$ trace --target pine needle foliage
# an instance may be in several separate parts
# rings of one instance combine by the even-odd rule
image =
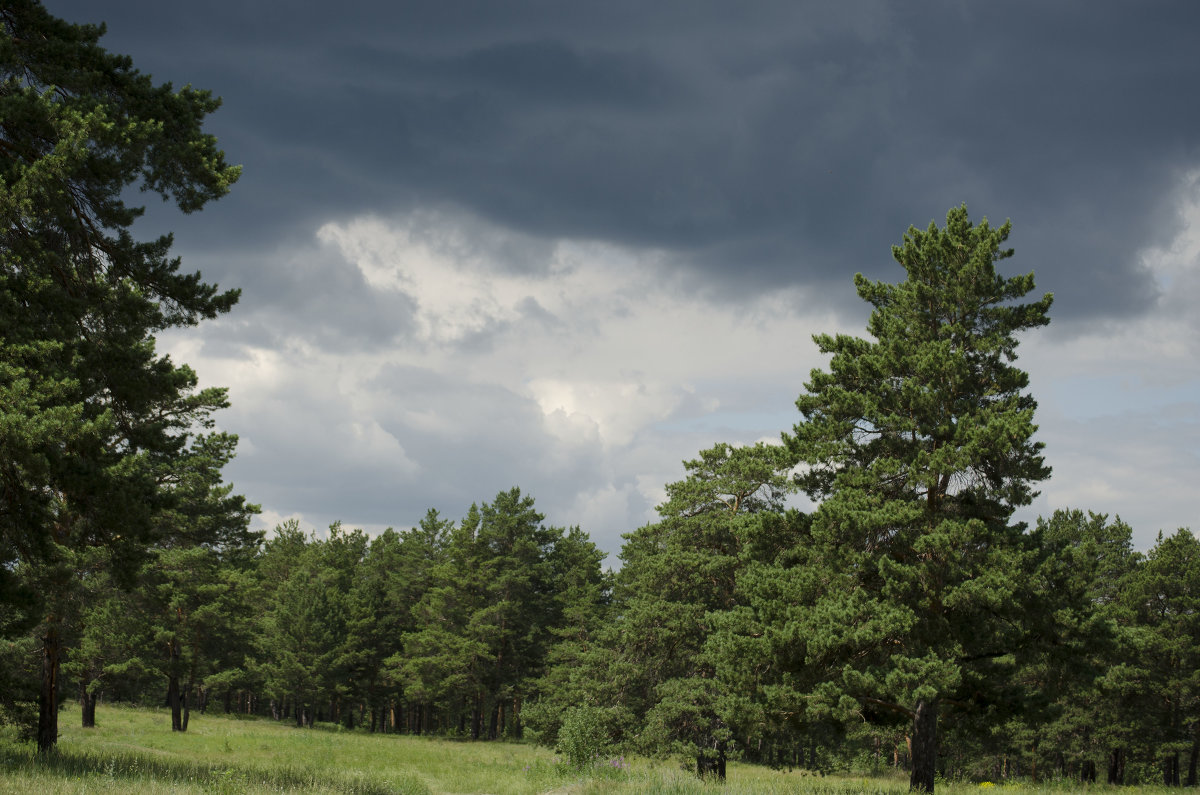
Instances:
[[[951,706],[979,706],[1013,664],[1013,653],[1024,643],[1028,625],[1022,571],[1032,569],[1035,553],[1021,525],[1011,522],[1014,509],[1032,501],[1035,484],[1049,476],[1033,420],[1036,403],[1026,392],[1029,376],[1014,365],[1020,333],[1047,324],[1052,295],[1021,303],[1034,288],[1033,273],[1005,278],[995,267],[1014,253],[1004,246],[1012,225],[972,224],[964,206],[949,210],[944,227],[910,228],[892,254],[907,276],[896,285],[855,276],[858,295],[874,307],[867,328],[871,338],[819,335],[814,338],[821,352],[832,355],[828,370],[814,370],[797,404],[804,418],[785,441],[801,471],[797,481],[819,505],[812,522],[813,564],[822,574],[814,577],[807,631],[807,662],[830,672],[811,694],[812,714],[838,717],[892,715],[913,720],[914,789],[933,790],[936,727],[939,710]]]

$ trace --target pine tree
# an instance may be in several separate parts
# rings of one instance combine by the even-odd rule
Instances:
[[[420,619],[428,617],[429,593],[448,572],[448,548],[455,533],[455,523],[442,518],[437,510],[429,509],[418,525],[403,532],[393,553],[394,565],[388,568],[386,592],[380,596],[386,603],[387,622],[393,622],[395,635],[389,639],[388,653],[381,662],[382,679],[394,695],[389,701],[393,730],[405,728],[420,735],[428,725],[434,709],[433,678],[429,671],[418,666],[406,670],[405,647],[411,647],[414,657],[420,658],[420,631],[432,628]],[[442,616],[441,622],[449,621],[450,616]],[[372,727],[377,722],[372,711]],[[385,565],[381,561],[372,565]]]
[[[470,631],[471,618],[484,602],[479,566],[477,537],[481,521],[479,506],[473,503],[466,516],[450,532],[442,554],[438,555],[430,571],[428,588],[412,609],[413,630],[403,636],[403,653],[395,655],[387,661],[391,677],[403,687],[407,703],[430,712],[441,711],[454,731],[478,739],[482,729],[484,692],[482,672],[489,653],[488,644]],[[417,720],[417,731],[421,731],[422,721]]]
[[[370,713],[370,731],[376,731],[379,717],[392,687],[384,678],[384,661],[399,651],[401,635],[410,628],[411,620],[407,604],[396,602],[393,597],[404,571],[403,549],[400,535],[390,527],[370,542],[361,570],[354,579],[347,602],[348,612],[345,660],[351,687],[350,697],[359,700]]]
[[[339,720],[345,696],[350,692],[349,676],[354,664],[354,646],[348,631],[354,576],[366,554],[368,541],[362,530],[344,531],[339,523],[333,523],[325,540],[311,540],[272,591],[271,599],[263,616],[259,637],[260,669],[264,673],[268,689],[278,700],[290,702],[297,724],[311,727],[319,717]],[[296,542],[289,538],[280,544],[286,548]]]
[[[1122,594],[1123,601],[1133,611],[1138,631],[1138,660],[1140,687],[1139,732],[1152,757],[1160,761],[1163,784],[1196,786],[1200,764],[1200,541],[1189,530],[1181,529],[1169,536],[1160,535],[1144,563],[1127,577]],[[1181,768],[1181,754],[1190,754],[1186,775]]]
[[[0,571],[0,596],[12,589],[8,572],[16,559],[38,567],[48,578],[40,590],[52,596],[66,587],[75,551],[91,546],[108,547],[114,567],[133,572],[155,531],[154,515],[164,500],[155,478],[161,461],[180,454],[191,426],[223,402],[222,394],[196,389],[196,375],[155,352],[153,334],[228,311],[237,300],[237,291],[221,293],[194,274],[181,273],[179,260],[169,257],[170,237],[137,242],[130,229],[142,210],[123,203],[128,188],[137,184],[190,212],[223,195],[238,175],[200,125],[219,104],[207,91],[156,84],[134,69],[129,58],[109,54],[97,44],[103,28],[70,25],[49,15],[37,0],[12,0],[0,8],[0,447]],[[48,751],[57,742],[58,669],[68,620],[53,597],[42,610],[43,681],[38,732],[38,749]]]
[[[819,506],[812,519],[813,564],[821,574],[809,613],[806,663],[830,671],[830,678],[814,690],[814,699],[844,716],[886,709],[912,720],[912,789],[933,791],[936,768],[936,735],[940,710],[952,706],[969,707],[1012,672],[1011,653],[1024,642],[1022,605],[1027,603],[1022,573],[1037,562],[1021,526],[1010,521],[1015,508],[1031,502],[1034,484],[1050,475],[1033,436],[1035,400],[1027,394],[1028,376],[1013,365],[1020,332],[1046,324],[1051,295],[1030,303],[1019,303],[1034,287],[1033,275],[1001,277],[994,266],[1013,252],[1002,248],[1011,228],[970,223],[965,206],[949,211],[944,228],[910,229],[892,253],[908,274],[898,285],[854,277],[858,294],[875,308],[867,325],[871,340],[842,335],[814,337],[820,351],[832,355],[828,371],[815,370],[796,404],[804,417],[785,441],[803,471],[798,481]]]
[[[995,701],[988,712],[976,713],[974,742],[979,752],[993,754],[992,771],[996,779],[1025,774],[1036,780],[1046,774],[1078,777],[1081,783],[1095,782],[1107,758],[1109,783],[1121,783],[1124,756],[1132,738],[1123,722],[1128,707],[1119,691],[1120,668],[1136,656],[1129,645],[1127,612],[1119,601],[1123,581],[1138,564],[1140,556],[1132,550],[1130,526],[1104,515],[1060,508],[1048,519],[1040,518],[1030,540],[1040,549],[1038,566],[1026,572],[1027,582],[1036,595],[1023,619],[1032,641],[1014,673],[1007,702]],[[989,763],[975,762],[975,770],[984,771]]]
[[[608,652],[596,662],[594,694],[600,704],[619,709],[642,750],[654,753],[672,753],[694,759],[698,774],[724,776],[725,761],[732,744],[733,696],[716,670],[721,655],[711,653],[709,645],[726,615],[740,606],[739,581],[747,549],[755,546],[782,509],[782,500],[789,487],[782,447],[761,444],[743,447],[720,443],[683,463],[688,477],[666,487],[668,498],[658,509],[662,520],[627,535],[621,554],[624,564],[615,581],[613,617],[599,634],[600,646]]]

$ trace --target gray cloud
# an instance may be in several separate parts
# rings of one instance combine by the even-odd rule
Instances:
[[[797,420],[791,403],[816,360],[808,335],[814,331],[860,331],[867,312],[850,285],[853,272],[893,280],[901,275],[889,252],[909,225],[924,226],[965,201],[976,219],[1014,220],[1012,270],[1036,270],[1040,289],[1055,291],[1054,324],[1031,358],[1052,396],[1058,383],[1069,397],[1043,413],[1059,473],[1045,499],[1143,500],[1186,512],[1192,503],[1150,495],[1157,459],[1190,473],[1189,435],[1149,425],[1122,403],[1101,422],[1078,416],[1079,383],[1060,380],[1071,366],[1093,379],[1151,362],[1165,371],[1193,372],[1194,359],[1171,346],[1197,331],[1185,322],[1197,290],[1182,206],[1196,219],[1193,177],[1200,167],[1200,60],[1194,56],[1200,6],[1183,3],[899,3],[871,0],[836,3],[607,0],[603,3],[410,0],[277,3],[219,0],[200,5],[131,0],[102,7],[83,0],[47,0],[51,12],[74,21],[109,21],[105,44],[157,78],[209,88],[226,100],[207,126],[245,174],[229,196],[188,218],[152,201],[139,233],[173,230],[185,265],[244,295],[234,314],[169,341],[206,379],[235,388],[223,424],[243,434],[244,448],[228,473],[238,486],[280,516],[297,511],[314,523],[405,524],[435,506],[452,516],[516,483],[535,495],[552,522],[583,524],[615,552],[619,533],[645,521],[660,484],[680,476],[678,462],[713,442],[773,437]],[[1145,465],[1146,497],[1119,489],[1120,467],[1087,468],[1119,447]],[[1136,506],[1121,512],[1151,527],[1166,513]],[[1166,264],[1143,259],[1175,244]]]
[[[1193,37],[1200,11],[1187,4],[927,4],[729,4],[717,3],[494,4],[388,3],[291,4],[283,15],[273,5],[218,2],[197,8],[133,1],[101,12],[112,22],[108,43],[157,76],[214,87],[227,101],[211,126],[247,174],[231,196],[177,230],[183,252],[282,240],[317,222],[373,210],[398,211],[430,202],[454,204],[534,235],[576,237],[663,248],[702,285],[721,280],[750,296],[788,284],[824,283],[851,304],[850,274],[894,277],[888,250],[910,223],[922,226],[962,201],[997,220],[1013,217],[1020,269],[1037,269],[1044,287],[1060,292],[1059,317],[1111,316],[1148,309],[1155,294],[1136,252],[1171,235],[1162,204],[1180,171],[1200,164],[1200,110],[1188,99],[1200,75]],[[63,0],[50,8],[71,19],[95,19],[92,5]],[[236,280],[244,267],[235,256],[213,277]]]

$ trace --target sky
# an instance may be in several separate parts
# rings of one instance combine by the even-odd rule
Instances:
[[[1050,477],[1022,520],[1070,507],[1121,516],[1141,550],[1182,525],[1200,529],[1200,237],[1200,5],[1190,2],[837,2],[358,0],[330,2],[44,0],[51,13],[74,22],[108,23],[102,43],[160,81],[209,89],[225,102],[205,125],[244,174],[228,196],[187,217],[148,194],[139,237],[171,231],[184,267],[242,295],[232,314],[160,337],[159,348],[196,369],[203,384],[228,386],[231,403],[218,424],[241,439],[227,478],[261,509],[264,529],[290,517],[317,531],[336,521],[372,532],[415,525],[430,507],[453,519],[515,485],[534,497],[548,524],[583,527],[616,566],[622,535],[654,519],[666,484],[684,477],[682,462],[717,442],[775,441],[801,418],[794,405],[812,369],[826,365],[810,338],[820,332],[864,335],[868,308],[854,293],[853,275],[903,280],[890,251],[911,224],[923,228],[965,202],[974,220],[1013,221],[1005,273],[1035,272],[1039,292],[1055,293],[1051,325],[1023,336],[1019,364],[1029,372]]]

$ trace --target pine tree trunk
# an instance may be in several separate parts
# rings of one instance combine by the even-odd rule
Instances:
[[[1180,782],[1180,756],[1179,752],[1175,752],[1165,758],[1163,766],[1163,782],[1165,786],[1179,786]]]
[[[910,791],[934,793],[936,766],[937,699],[922,700],[918,701],[913,721],[913,729],[911,745],[912,769],[910,780]]]
[[[180,651],[177,641],[173,640],[168,643],[168,682],[167,703],[171,711],[172,731],[183,731],[181,694],[178,670],[179,668]]]
[[[1190,753],[1188,771],[1186,782],[1186,786],[1191,787],[1197,786],[1198,782],[1198,756],[1200,756],[1200,727],[1194,737]]]
[[[489,715],[488,721],[487,736],[488,741],[497,739],[498,723],[500,708],[500,703],[492,704],[490,711],[488,709]]]
[[[171,711],[172,731],[182,731],[182,715],[180,689],[178,676],[173,673],[169,675],[167,701]]]
[[[1118,747],[1112,749],[1109,756],[1108,773],[1107,782],[1111,785],[1124,785],[1125,771],[1125,749]]]
[[[39,719],[37,733],[38,753],[47,753],[53,750],[57,742],[58,730],[58,683],[61,649],[57,616],[50,616],[47,620],[46,632],[43,636],[43,645],[41,687],[39,698]]]
[[[89,692],[88,688],[89,682],[85,681],[80,683],[80,701],[82,720],[82,728],[95,728],[95,717],[96,699],[95,695]]]

